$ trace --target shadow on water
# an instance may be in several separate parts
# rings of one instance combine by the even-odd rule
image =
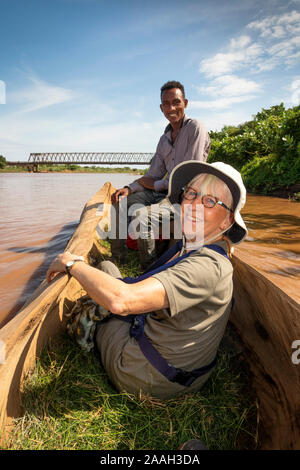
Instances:
[[[259,231],[263,231],[263,237],[259,237],[258,233],[252,238],[250,233],[250,241],[257,243],[261,243],[259,242],[274,244],[274,243],[293,244],[300,242],[300,217],[286,214],[253,214],[244,212],[243,217],[250,232],[255,230]]]
[[[270,273],[278,274],[282,276],[290,277],[294,277],[296,278],[299,276],[300,272],[300,267],[295,266],[295,267],[290,266],[284,267],[284,266],[280,269],[278,269],[270,270]]]
[[[27,246],[13,247],[9,248],[8,251],[20,254],[31,254],[42,253],[45,255],[42,262],[32,273],[14,305],[9,312],[6,318],[2,322],[1,327],[15,316],[16,314],[24,304],[27,299],[45,278],[48,267],[57,254],[63,251],[77,226],[78,226],[78,222],[70,222],[72,223],[65,224],[58,233],[53,236],[45,245],[33,247],[35,246],[25,247]]]

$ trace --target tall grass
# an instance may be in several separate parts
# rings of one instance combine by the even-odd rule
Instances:
[[[251,449],[256,447],[256,410],[255,397],[249,394],[248,379],[245,374],[242,362],[230,359],[225,344],[221,349],[219,364],[209,380],[200,392],[164,401],[117,392],[109,381],[96,353],[84,354],[68,336],[61,336],[44,351],[33,374],[26,380],[24,395],[25,415],[16,421],[15,428],[6,447],[13,449],[58,449],[113,450],[135,449],[174,450],[187,440],[193,438],[203,439],[209,449]]]

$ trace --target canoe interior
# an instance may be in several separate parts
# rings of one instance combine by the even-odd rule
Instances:
[[[233,255],[235,304],[230,318],[241,338],[253,377],[253,386],[257,395],[259,410],[259,421],[258,425],[260,449],[300,449],[300,366],[292,363],[292,342],[300,338],[300,306],[280,289],[253,268]],[[49,286],[45,280],[14,318],[0,330],[0,346],[5,349],[5,361],[0,366],[0,425],[3,439],[13,424],[13,418],[22,415],[22,380],[34,368],[36,359],[50,338],[59,333],[64,327],[64,314],[83,292],[77,281],[73,277],[69,280],[66,274],[57,275]],[[78,226],[67,246],[70,251],[85,257],[88,262],[96,253],[95,246],[96,228],[100,222],[103,229],[109,222],[109,205],[111,195],[115,188],[107,182],[88,202],[85,206]]]

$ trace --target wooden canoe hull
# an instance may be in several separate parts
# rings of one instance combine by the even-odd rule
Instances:
[[[233,256],[234,276],[234,291],[235,305],[230,318],[235,326],[246,349],[248,360],[253,376],[253,385],[259,400],[260,426],[260,439],[264,449],[300,449],[300,364],[294,364],[292,360],[293,349],[292,345],[295,340],[300,340],[300,305],[265,277],[246,263]]]
[[[80,287],[76,280],[72,278],[69,281],[67,274],[60,274],[49,284],[45,280],[39,287],[14,318],[0,330],[0,346],[4,352],[4,359],[0,365],[0,428],[2,432],[2,439],[5,439],[5,431],[9,430],[13,418],[20,416],[22,412],[21,394],[23,377],[34,368],[36,359],[49,339],[61,331],[64,325],[64,310],[67,299],[76,300],[76,292],[80,292]],[[110,183],[106,183],[97,194],[90,199],[83,210],[79,224],[67,246],[70,251],[87,258],[93,247],[97,225],[101,222],[105,224],[109,215],[107,211],[100,213],[98,208],[101,203],[109,205],[111,196],[114,189]]]
[[[235,326],[245,347],[246,354],[253,376],[253,385],[256,391],[259,409],[259,433],[260,449],[300,449],[300,366],[292,363],[292,342],[300,338],[300,306],[280,289],[249,265],[234,256],[232,261],[234,266],[234,290],[235,304],[230,320]],[[23,377],[34,368],[36,359],[48,340],[64,328],[64,309],[80,295],[80,287],[76,280],[61,273],[49,285],[44,281],[27,303],[11,321],[0,330],[0,344],[5,345],[5,363],[0,365],[0,425],[4,436],[14,418],[22,414],[21,394]],[[111,194],[115,190],[110,183],[106,183],[103,187],[86,205],[83,211],[79,225],[67,246],[70,251],[87,258],[94,246],[96,228],[99,222],[104,226],[110,221],[107,209],[102,214],[98,209],[100,203],[110,203]]]

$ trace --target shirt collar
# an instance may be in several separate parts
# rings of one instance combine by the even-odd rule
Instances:
[[[180,129],[186,125],[189,120],[189,118],[185,115],[184,114],[182,121],[180,128]],[[164,134],[167,134],[168,132],[172,132],[173,129],[170,123],[169,123],[165,129]]]
[[[219,247],[223,248],[226,253],[227,253],[227,249],[228,249],[226,241],[222,239],[223,240],[213,241],[210,244],[208,241],[207,245],[211,244],[221,246]],[[179,256],[183,255],[187,250],[186,249],[186,242],[187,244],[184,233],[182,237],[182,246],[180,251]],[[188,251],[202,250],[204,246],[200,246],[194,250],[190,250]]]

